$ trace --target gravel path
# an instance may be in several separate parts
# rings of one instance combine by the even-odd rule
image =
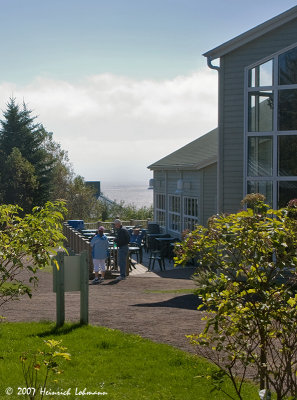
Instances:
[[[125,280],[117,283],[113,280],[106,280],[104,284],[89,286],[89,324],[98,325],[121,330],[125,332],[138,334],[157,342],[166,343],[187,351],[194,351],[186,338],[186,334],[196,333],[201,330],[202,325],[201,318],[201,312],[197,311],[198,299],[195,295],[187,293],[161,293],[155,291],[171,291],[179,289],[191,289],[196,287],[190,278],[194,270],[188,267],[184,269],[170,270],[158,273],[146,272],[145,268],[139,268],[135,271]],[[55,321],[56,315],[56,302],[55,295],[52,291],[52,274],[48,272],[41,272],[39,278],[39,284],[31,299],[24,297],[19,301],[10,302],[3,307],[1,314],[5,316],[7,321]],[[65,293],[65,305],[66,321],[78,322],[79,318],[80,296],[78,292]]]

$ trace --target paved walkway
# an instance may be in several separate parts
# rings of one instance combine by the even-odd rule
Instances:
[[[155,341],[169,344],[187,351],[193,351],[192,347],[184,336],[196,332],[202,328],[201,312],[197,310],[198,298],[187,290],[195,288],[195,283],[190,279],[194,269],[190,267],[175,269],[167,263],[167,270],[162,273],[156,265],[155,272],[147,272],[147,267],[138,264],[136,268],[125,281],[121,281],[117,283],[113,280],[106,280],[104,284],[89,286],[89,322],[93,325],[99,325],[141,335],[141,336]],[[56,313],[55,295],[52,291],[52,273],[41,271],[38,288],[34,291],[32,299],[25,297],[18,301],[8,303],[1,311],[8,321],[39,321],[46,320],[55,321]],[[65,294],[65,303],[66,321],[79,322],[80,295],[77,291]],[[187,289],[183,292],[173,292],[180,289]]]

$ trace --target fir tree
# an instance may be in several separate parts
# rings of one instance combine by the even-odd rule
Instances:
[[[37,179],[33,165],[22,156],[18,148],[14,148],[11,153],[7,158],[3,169],[5,180],[3,183],[3,190],[5,194],[5,202],[9,204],[21,204],[24,211],[29,213],[32,209],[33,201],[33,197],[38,185]]]
[[[21,157],[31,165],[33,169],[35,178],[30,177],[37,182],[32,195],[32,206],[37,205],[43,205],[49,198],[52,182],[53,174],[52,176],[53,160],[48,155],[44,145],[47,135],[47,133],[42,125],[35,122],[36,117],[32,116],[32,111],[27,109],[25,102],[21,108],[16,102],[14,98],[11,98],[7,104],[7,109],[3,112],[4,119],[0,121],[2,127],[0,131],[0,164],[2,172],[0,186],[1,192],[0,196],[3,202],[8,202],[12,197],[12,191],[16,190],[15,183],[13,186],[11,180],[9,181],[5,175],[5,166],[14,149],[18,149]]]

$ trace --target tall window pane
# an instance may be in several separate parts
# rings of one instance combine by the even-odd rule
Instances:
[[[278,206],[279,208],[286,207],[288,203],[291,199],[297,198],[297,181],[280,181],[279,184],[278,202]]]
[[[268,86],[272,86],[273,82],[273,60],[270,60],[266,62],[249,70],[249,87]]]
[[[263,137],[259,136],[260,137],[248,137],[248,176],[272,176],[272,171],[273,141],[271,136],[267,136]]]
[[[198,199],[196,198],[185,197],[184,200],[184,229],[193,230],[195,229],[195,227],[198,223]]]
[[[278,176],[297,176],[297,135],[283,135],[278,137]]]
[[[169,217],[169,229],[173,231],[180,232],[181,230],[181,219],[180,215],[181,209],[181,198],[178,196],[169,195],[169,214],[168,212]]]
[[[271,181],[248,181],[247,190],[247,194],[254,193],[260,193],[264,195],[266,199],[266,203],[272,205],[272,201],[273,197],[272,194],[272,190],[273,186]]]
[[[280,85],[284,85],[297,84],[297,48],[293,48],[293,49],[288,51],[284,53],[279,56],[279,83]]]
[[[297,130],[297,89],[289,89],[287,90],[279,90],[278,113],[278,117],[279,119],[278,123],[279,127],[278,128],[282,131]]]
[[[163,209],[164,211],[165,207],[165,194],[156,194],[155,201],[155,207],[159,209]]]
[[[169,196],[169,211],[171,212],[180,213],[180,204],[181,200],[179,196]]]
[[[155,197],[155,208],[156,212],[155,213],[156,221],[161,227],[165,227],[166,225],[166,217],[165,194],[161,194],[157,193]]]
[[[156,210],[156,221],[159,225],[159,226],[164,228],[166,224],[164,223],[166,222],[165,219],[165,211],[160,210]]]
[[[259,86],[272,86],[273,82],[273,61],[271,60],[267,62],[260,65],[259,68]]]
[[[251,132],[268,132],[273,130],[273,96],[271,91],[259,92],[251,92],[249,95],[249,124],[248,130]]]

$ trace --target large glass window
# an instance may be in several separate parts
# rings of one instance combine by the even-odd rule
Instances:
[[[286,90],[279,90],[278,113],[278,121],[279,119],[278,129],[281,131],[286,131],[297,130],[297,89],[290,89]]]
[[[266,202],[272,206],[273,200],[273,188],[272,181],[268,181],[264,180],[262,181],[248,181],[247,189],[247,193],[260,193],[264,195],[266,199]]]
[[[251,132],[270,132],[273,128],[273,96],[272,91],[260,91],[249,93],[249,125],[248,130]]]
[[[275,208],[286,206],[289,200],[297,197],[297,46],[286,51],[277,53],[268,60],[252,66],[247,71],[246,126],[245,124],[246,140],[245,156],[246,162],[246,193],[261,193],[265,195],[268,203]]]
[[[278,204],[279,208],[286,207],[288,203],[291,199],[297,198],[297,181],[280,181],[279,183]]]
[[[278,176],[297,176],[297,135],[280,135],[278,138]]]
[[[273,143],[272,136],[257,136],[253,137],[248,137],[248,176],[272,176],[272,155]]]
[[[282,85],[286,85],[297,84],[297,47],[296,47],[292,49],[280,55],[279,55],[278,59],[279,71],[279,84]]]

